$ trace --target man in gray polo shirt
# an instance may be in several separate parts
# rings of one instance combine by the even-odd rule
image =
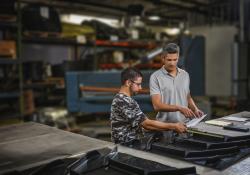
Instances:
[[[179,46],[173,43],[170,43],[165,46],[162,53],[161,57],[164,64],[162,68],[153,73],[150,78],[150,93],[154,109],[159,112],[156,116],[157,120],[167,122],[187,122],[190,118],[203,116],[203,112],[196,106],[191,96],[189,87],[190,83],[189,74],[185,71],[177,67],[177,63],[179,58]],[[167,139],[172,139],[172,132],[169,132],[164,134]]]

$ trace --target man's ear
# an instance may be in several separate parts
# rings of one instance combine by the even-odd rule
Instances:
[[[161,63],[164,63],[164,57],[161,57]]]
[[[131,81],[130,80],[126,80],[125,82],[125,86],[128,87],[131,85]]]
[[[162,54],[160,57],[163,64],[165,58]]]

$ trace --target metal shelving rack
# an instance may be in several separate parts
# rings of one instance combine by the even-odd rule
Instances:
[[[20,60],[21,52],[22,36],[22,25],[21,20],[22,22],[21,15],[21,5],[20,0],[18,0],[17,3],[17,22],[18,26],[17,31],[17,57],[19,60],[19,80],[20,96],[20,111],[21,119],[23,119],[24,111],[24,106],[23,87],[23,69],[22,64]]]
[[[18,0],[16,1],[17,13],[17,17],[15,22],[0,22],[0,26],[1,30],[4,29],[13,29],[17,32],[16,43],[16,59],[0,58],[0,65],[10,65],[17,66],[17,70],[18,76],[17,74],[18,80],[18,88],[19,89],[8,92],[1,92],[0,95],[0,99],[10,99],[17,98],[18,103],[19,107],[19,112],[14,114],[9,114],[8,113],[6,117],[4,113],[2,117],[1,115],[0,118],[0,119],[4,118],[14,118],[23,119],[24,110],[24,106],[23,101],[24,101],[23,96],[23,81],[22,68],[22,64],[20,59],[21,51],[21,45],[22,37],[21,33],[22,28],[21,23],[21,9],[20,0]]]

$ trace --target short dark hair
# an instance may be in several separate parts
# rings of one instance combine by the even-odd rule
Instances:
[[[168,44],[164,46],[163,45],[163,50],[162,54],[173,54],[181,52],[180,51],[180,49],[178,45],[174,43],[170,43]]]
[[[138,77],[143,77],[142,73],[136,68],[132,67],[128,68],[127,68],[121,72],[121,81],[122,85],[124,84],[126,80],[133,80]]]

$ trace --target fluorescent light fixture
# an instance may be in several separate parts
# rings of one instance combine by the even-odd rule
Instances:
[[[160,17],[158,16],[149,16],[148,19],[154,21],[160,20]]]
[[[190,35],[191,34],[190,30],[186,29],[186,31],[185,29],[183,33],[187,35]]]
[[[114,27],[118,27],[119,25],[119,21],[118,19],[114,19],[99,17],[83,15],[73,14],[69,14],[65,15],[61,15],[61,21],[68,23],[76,24],[80,24],[83,22],[81,21],[97,20],[99,21],[107,24]]]
[[[178,28],[166,28],[164,31],[169,35],[178,35],[180,33],[180,29]]]

